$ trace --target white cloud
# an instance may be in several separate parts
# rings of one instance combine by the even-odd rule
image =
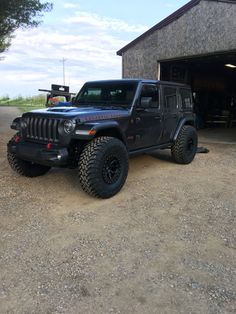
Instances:
[[[102,17],[96,14],[94,14],[87,12],[76,12],[75,15],[65,20],[64,19],[64,23],[71,24],[79,24],[83,25],[83,24],[88,26],[97,27],[102,30],[111,30],[121,32],[140,33],[145,32],[148,28],[147,26],[140,24],[130,24],[124,21],[119,19],[115,19],[104,17]]]
[[[81,7],[79,5],[79,4],[72,3],[68,2],[64,2],[66,3],[63,3],[63,7],[67,9],[73,9]]]
[[[60,61],[63,57],[67,59],[65,63],[66,73],[66,83],[70,85],[72,91],[77,92],[83,82],[88,80],[101,79],[117,78],[121,77],[121,58],[116,55],[116,51],[128,43],[137,31],[142,32],[147,28],[142,25],[131,25],[121,20],[107,18],[86,12],[82,12],[62,21],[59,25],[52,25],[50,26],[45,24],[38,28],[24,31],[17,31],[16,35],[12,42],[9,52],[5,54],[6,58],[0,62],[1,69],[0,84],[0,95],[7,94],[12,96],[21,94],[23,95],[38,94],[38,88],[50,88],[51,83],[57,83],[62,84],[62,64]]]
[[[19,71],[17,74],[15,71],[8,71],[4,78],[5,80],[14,81],[26,81],[24,82],[30,81],[30,82],[34,81],[43,80],[44,78],[44,77],[43,73],[39,74],[40,73],[24,73],[23,71]]]

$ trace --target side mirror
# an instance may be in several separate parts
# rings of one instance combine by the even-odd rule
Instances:
[[[71,103],[74,104],[75,100],[75,96],[71,98]]]
[[[137,106],[140,108],[147,109],[145,108],[150,108],[152,103],[152,97],[141,97],[140,104]]]

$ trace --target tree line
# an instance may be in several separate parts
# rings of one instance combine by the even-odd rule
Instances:
[[[0,0],[0,53],[6,51],[9,47],[11,43],[11,39],[14,37],[14,33],[17,29],[22,28],[24,29],[29,28],[36,27],[42,22],[41,19],[43,15],[43,12],[48,12],[52,10],[53,4],[49,2],[43,2],[40,0]]]

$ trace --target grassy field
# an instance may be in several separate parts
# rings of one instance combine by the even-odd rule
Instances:
[[[12,106],[17,107],[23,112],[24,112],[36,109],[45,108],[45,95],[36,95],[38,96],[28,97],[22,97],[20,96],[16,98],[11,99],[7,96],[3,97],[0,98],[0,106]]]

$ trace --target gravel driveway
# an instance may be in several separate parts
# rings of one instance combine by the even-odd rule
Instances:
[[[139,313],[236,313],[236,241],[235,220],[236,198],[236,145],[209,144],[210,153],[197,155],[193,163],[185,166],[172,163],[168,152],[163,151],[137,157],[131,159],[128,180],[120,193],[111,199],[99,200],[90,197],[83,192],[78,181],[76,170],[54,169],[44,176],[32,179],[19,176],[11,171],[6,160],[6,143],[14,133],[9,127],[10,122],[19,113],[16,108],[0,108],[0,271],[0,313],[7,313]]]

